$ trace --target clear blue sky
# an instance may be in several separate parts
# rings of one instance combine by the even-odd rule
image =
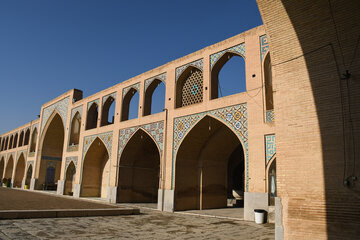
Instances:
[[[12,1],[0,1],[0,105],[1,109],[0,122],[0,134],[4,133],[37,118],[40,113],[41,105],[73,88],[82,89],[85,97],[188,54],[262,24],[261,18],[255,0],[206,0],[160,1],[86,0],[20,0]]]

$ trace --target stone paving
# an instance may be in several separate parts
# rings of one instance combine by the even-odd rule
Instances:
[[[145,209],[141,209],[142,214],[138,215],[107,217],[60,218],[52,219],[37,219],[3,220],[0,221],[0,239],[104,239],[249,239],[253,240],[257,239],[266,240],[274,239],[274,224],[269,224],[259,225],[252,222],[230,220],[226,219],[196,216],[185,214],[173,213],[169,213]]]

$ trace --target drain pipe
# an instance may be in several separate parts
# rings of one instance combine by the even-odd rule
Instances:
[[[162,175],[162,198],[161,211],[164,211],[164,201],[165,185],[165,181],[166,163],[166,155],[167,137],[167,130],[168,114],[168,110],[169,109],[165,108],[162,110],[165,111],[165,115],[164,130],[164,145],[163,154]]]

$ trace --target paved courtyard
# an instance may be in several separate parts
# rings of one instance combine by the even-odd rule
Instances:
[[[138,215],[125,216],[105,217],[67,218],[43,219],[0,220],[0,239],[253,239],[258,239],[267,240],[274,239],[274,225],[270,224],[260,225],[250,222],[229,220],[225,219],[195,216],[191,215],[174,213],[165,213],[151,210],[141,209],[142,214]]]

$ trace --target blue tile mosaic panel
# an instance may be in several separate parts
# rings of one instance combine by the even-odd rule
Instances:
[[[266,113],[266,122],[271,123],[269,122],[273,122],[275,121],[274,110],[267,110]]]
[[[211,116],[223,123],[232,129],[241,141],[244,147],[246,166],[246,192],[248,188],[249,177],[248,170],[248,128],[247,107],[247,103],[236,105],[218,109],[199,113],[186,116],[180,117],[174,119],[173,151],[172,164],[172,190],[174,186],[174,171],[175,161],[178,149],[186,135],[198,122],[206,116]]]
[[[275,138],[275,134],[271,134],[273,135],[266,135],[265,138],[266,154],[265,152],[266,158],[266,164],[271,160],[276,153],[276,147]]]
[[[113,132],[112,131],[110,132],[102,133],[84,137],[84,141],[83,145],[82,162],[89,148],[96,138],[97,138],[101,139],[105,146],[109,154],[109,159],[111,159],[111,155],[112,141]]]
[[[40,134],[41,134],[49,118],[55,109],[56,110],[59,112],[64,124],[64,129],[66,126],[67,114],[68,110],[68,106],[70,99],[70,97],[67,97],[63,99],[43,109],[42,117],[41,122],[41,127]]]
[[[214,54],[210,55],[210,64],[211,70],[215,64],[225,53],[229,52],[233,53],[238,54],[245,58],[245,43],[243,43],[238,45],[224,50]]]
[[[119,160],[124,149],[127,143],[138,129],[141,129],[148,133],[154,139],[160,150],[160,156],[162,156],[163,148],[163,143],[164,125],[164,121],[161,121],[157,122],[135,126],[130,128],[122,129],[119,132],[119,145],[118,154]]]
[[[130,89],[132,88],[138,91],[139,93],[140,89],[140,82],[136,83],[130,86],[123,88],[122,93],[122,97],[124,100],[124,98]]]
[[[261,63],[264,59],[269,50],[269,45],[267,37],[267,35],[264,35],[260,36],[260,47],[261,61]]]
[[[176,68],[176,76],[175,81],[177,81],[179,77],[184,71],[187,67],[192,66],[193,66],[201,70],[202,72],[203,70],[203,59],[199,59],[199,60],[186,64],[180,67]]]
[[[99,108],[99,99],[96,99],[87,103],[87,110],[89,110],[93,103],[96,103]]]
[[[76,170],[77,168],[78,158],[77,156],[73,156],[71,157],[66,157],[65,165],[64,178],[65,180],[66,178],[66,173],[67,169],[71,162],[73,162]]]
[[[145,92],[146,90],[151,83],[156,79],[158,79],[164,83],[166,86],[166,73],[162,73],[162,74],[156,76],[149,79],[146,79],[145,81],[144,86]]]
[[[103,106],[104,104],[109,97],[112,97],[115,101],[116,99],[116,92],[114,92],[112,93],[107,95],[102,98],[102,102]]]

